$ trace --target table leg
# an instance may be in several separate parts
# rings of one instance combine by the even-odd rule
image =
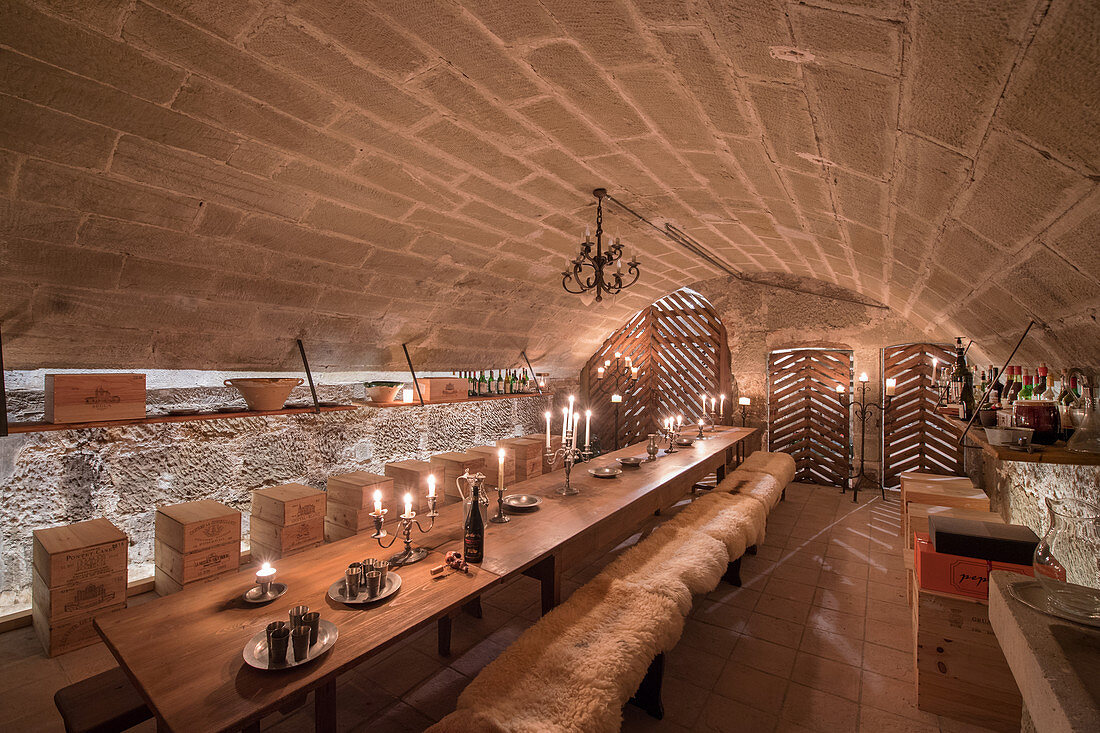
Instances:
[[[727,471],[727,466],[724,464],[717,466],[716,473],[716,482],[721,483],[725,479]]]
[[[315,690],[315,733],[337,733],[336,682],[334,678]]]
[[[437,625],[437,650],[439,655],[445,657],[450,656],[451,650],[451,642],[452,620],[451,616],[447,615],[440,618]]]
[[[470,601],[463,606],[463,610],[474,618],[479,619],[483,618],[483,611],[480,596]]]
[[[541,587],[542,613],[546,614],[561,602],[561,586],[562,572],[560,560],[555,555],[551,555],[542,561],[525,570],[523,574],[540,581]]]

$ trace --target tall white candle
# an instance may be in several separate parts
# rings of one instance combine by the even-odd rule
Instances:
[[[547,411],[545,414],[546,422],[546,448],[550,450],[551,444],[551,412]]]
[[[701,394],[701,409],[703,414],[705,414],[706,410],[706,396],[705,394]]]
[[[571,422],[574,412],[574,396],[570,394],[568,408],[569,412],[569,419]]]
[[[719,416],[724,416],[724,406],[725,394],[720,395],[719,412]]]
[[[412,515],[412,497],[410,493],[406,493],[404,497],[404,515]]]
[[[382,494],[380,490],[375,490],[373,496],[374,506],[374,510],[376,514],[381,514],[382,508]]]
[[[569,412],[568,408],[563,408],[563,416],[562,437],[563,445],[567,437],[568,432],[569,420]]]
[[[579,413],[573,413],[572,437],[572,441],[571,448],[576,449],[579,418],[580,417]]]
[[[711,408],[712,414],[715,410],[716,402],[716,398],[712,397],[711,398]]]
[[[590,409],[586,411],[586,430],[585,449],[587,450],[590,445],[590,424],[592,413]]]
[[[505,450],[502,448],[498,450],[498,487],[501,491],[505,488],[504,483]]]
[[[428,488],[428,498],[434,498],[436,494],[436,480],[434,474],[429,474],[427,478]]]

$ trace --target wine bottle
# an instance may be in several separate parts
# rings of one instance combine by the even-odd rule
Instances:
[[[1033,393],[1033,379],[1032,375],[1025,373],[1023,377],[1023,386],[1018,395],[1018,399],[1023,400],[1028,400],[1032,399]]]
[[[480,481],[470,481],[471,487],[471,508],[465,522],[463,544],[465,561],[469,563],[479,563],[483,561],[484,555],[484,524],[481,513],[480,496]]]
[[[486,380],[483,371],[479,371],[478,381],[478,385],[477,394],[481,396],[488,394],[488,388]]]

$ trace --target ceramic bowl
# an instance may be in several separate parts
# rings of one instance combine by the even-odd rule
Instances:
[[[283,409],[290,394],[294,388],[304,383],[303,378],[238,378],[225,380],[223,385],[233,387],[241,393],[250,410],[257,411],[270,411]]]

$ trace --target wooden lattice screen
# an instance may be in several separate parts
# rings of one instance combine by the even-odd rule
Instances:
[[[710,303],[695,291],[685,288],[664,297],[639,312],[602,344],[581,371],[581,391],[593,409],[593,429],[605,451],[643,440],[665,417],[682,414],[688,422],[698,419],[700,412],[699,394],[726,395],[726,415],[731,414],[730,395],[730,358],[726,330]],[[623,371],[627,356],[639,370],[639,379],[635,382]],[[597,369],[611,359],[612,365],[603,379],[598,378]],[[610,399],[616,392],[624,397],[617,410]],[[615,353],[621,353],[622,359],[616,362]]]
[[[842,384],[850,394],[852,367],[851,351],[815,349],[793,349],[773,352],[769,355],[769,450],[790,453],[796,459],[796,481],[846,487],[850,474],[850,423],[846,403],[839,398],[836,387]]]
[[[904,471],[919,471],[957,476],[963,474],[962,449],[956,444],[962,428],[936,411],[938,393],[933,384],[933,358],[949,363],[953,362],[954,354],[948,345],[917,343],[883,348],[882,353],[884,378],[897,379],[896,392],[885,413],[882,435],[883,469],[881,473],[884,488],[895,489],[900,487],[900,474]]]

